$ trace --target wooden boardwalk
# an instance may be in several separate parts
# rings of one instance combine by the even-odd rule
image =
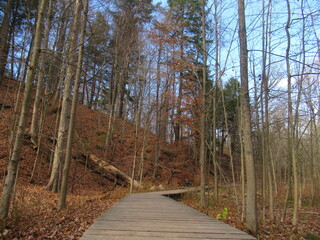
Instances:
[[[148,193],[129,194],[99,218],[95,222],[84,234],[80,240],[142,240],[191,239],[239,239],[255,239],[255,238],[239,230],[197,211],[164,195],[178,194],[187,190],[180,190],[176,191],[168,191]]]

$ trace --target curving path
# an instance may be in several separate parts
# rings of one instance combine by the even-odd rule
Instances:
[[[240,239],[247,240],[255,238],[239,230],[195,210],[166,196],[171,195],[176,195],[197,189],[197,187],[185,190],[177,190],[147,193],[129,194],[115,205],[99,218],[95,222],[84,234],[80,240],[140,240],[192,239],[222,239],[227,240]]]

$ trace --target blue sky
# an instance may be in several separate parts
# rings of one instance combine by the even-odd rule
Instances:
[[[155,4],[160,2],[162,6],[166,6],[167,5],[167,1],[165,0],[153,0],[153,4],[154,2]]]

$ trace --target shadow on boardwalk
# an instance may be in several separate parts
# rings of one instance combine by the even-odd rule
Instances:
[[[239,230],[195,210],[166,196],[180,194],[186,192],[198,190],[196,188],[189,188],[191,189],[173,190],[160,192],[129,194],[99,218],[95,222],[84,234],[81,240],[129,240],[148,239],[155,240],[159,239],[163,240],[168,239],[239,239],[247,240],[255,238]]]

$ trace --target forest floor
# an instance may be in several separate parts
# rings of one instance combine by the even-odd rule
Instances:
[[[83,158],[89,154],[93,154],[107,161],[130,176],[133,160],[137,156],[139,167],[144,140],[146,142],[142,178],[144,182],[144,191],[148,191],[152,187],[162,185],[167,189],[180,188],[188,184],[199,185],[198,163],[193,157],[192,148],[183,143],[171,144],[160,141],[150,132],[146,131],[142,128],[138,128],[138,135],[135,134],[135,125],[131,122],[118,119],[115,123],[112,139],[107,150],[105,148],[107,116],[99,111],[90,109],[82,105],[78,106],[70,181],[69,183],[68,206],[67,210],[57,211],[58,194],[50,192],[45,189],[50,173],[56,128],[56,119],[59,108],[56,103],[50,102],[47,107],[41,137],[41,143],[35,146],[27,135],[24,141],[17,182],[9,217],[5,223],[0,226],[0,239],[7,240],[29,240],[33,239],[42,240],[46,239],[65,240],[79,239],[83,232],[90,226],[94,219],[102,214],[127,193],[129,189],[119,186],[115,187],[114,183],[83,164]],[[312,208],[305,203],[300,210],[298,229],[294,228],[290,223],[290,207],[287,219],[284,223],[266,221],[266,228],[261,226],[260,239],[301,239],[316,240],[320,239],[312,236],[320,236],[320,213],[319,208]],[[9,157],[13,127],[15,122],[15,103],[21,102],[16,100],[18,86],[18,82],[13,80],[7,80],[0,88],[0,191],[6,174],[6,169]],[[204,211],[199,208],[197,196],[190,196],[188,200],[184,199],[185,203],[214,217],[226,207],[228,208],[228,216],[226,222],[240,229],[244,228],[234,200],[230,191],[225,191],[220,193],[218,203]],[[158,172],[156,180],[152,182],[153,168],[153,163],[155,156],[155,147],[158,140],[161,146]],[[224,156],[222,167],[228,172],[228,158]],[[276,219],[279,219],[281,204],[277,204],[276,209]]]
[[[127,193],[129,189],[119,186],[115,187],[115,181],[110,181],[101,174],[97,173],[95,169],[88,169],[84,163],[88,155],[92,154],[108,162],[130,176],[132,171],[133,159],[137,157],[137,166],[141,166],[140,162],[144,140],[145,142],[142,177],[144,184],[144,191],[156,186],[163,185],[167,188],[176,188],[185,184],[185,178],[194,179],[193,176],[197,176],[195,169],[190,147],[185,144],[168,144],[157,139],[154,134],[139,127],[137,135],[135,123],[119,119],[114,122],[112,138],[107,150],[105,146],[106,138],[107,115],[82,105],[78,104],[69,186],[69,190],[67,202],[68,210],[57,211],[58,194],[44,190],[49,178],[57,130],[56,126],[59,110],[58,104],[50,98],[48,102],[43,119],[43,125],[36,145],[26,133],[24,140],[17,181],[8,219],[5,223],[0,224],[0,239],[12,240],[37,239],[49,239],[64,240],[79,239],[83,232],[93,221]],[[8,78],[0,87],[0,192],[2,192],[12,141],[12,137],[22,96],[17,101],[19,82]],[[155,182],[151,181],[153,176],[153,163],[155,156],[155,145],[158,140],[160,145],[159,165]],[[30,120],[26,132],[28,133],[30,125]],[[18,111],[14,112],[17,104]]]
[[[68,199],[68,206],[67,210],[57,211],[58,194],[47,191],[42,187],[37,186],[31,185],[18,186],[17,192],[11,212],[3,230],[2,240],[29,240],[33,239],[42,240],[46,239],[69,240],[79,239],[87,228],[92,224],[95,219],[108,209],[123,196],[121,193],[117,195],[115,192],[102,193],[101,191],[87,189],[80,194],[69,194]]]
[[[299,218],[297,227],[292,225],[292,218],[293,206],[292,201],[289,201],[286,218],[283,222],[280,221],[283,207],[283,192],[279,192],[274,204],[275,204],[274,220],[272,222],[267,216],[264,225],[262,214],[261,198],[258,199],[258,208],[259,230],[258,239],[265,240],[320,240],[320,207],[318,203],[316,207],[311,207],[307,201],[299,208]],[[245,225],[241,218],[241,210],[240,197],[236,200],[230,186],[229,188],[221,188],[218,201],[214,201],[213,199],[209,200],[208,208],[205,209],[201,208],[200,203],[199,194],[188,194],[182,198],[181,202],[206,214],[214,218],[220,218],[220,220],[238,229],[245,231]],[[262,197],[258,193],[258,197]]]
[[[54,193],[46,191],[44,187],[27,184],[22,186],[17,186],[17,191],[9,219],[4,230],[2,240],[20,240],[33,239],[42,240],[46,239],[65,240],[79,240],[83,233],[93,222],[97,218],[125,195],[129,190],[119,187],[111,191],[107,191],[84,189],[76,194],[68,194],[68,209],[61,211],[57,210],[58,195]],[[288,216],[285,222],[281,223],[279,219],[281,213],[278,207],[275,212],[276,221],[271,221],[267,220],[265,227],[262,226],[260,213],[260,226],[259,239],[290,240],[319,240],[320,232],[320,217],[319,210],[308,206],[303,206],[299,212],[300,216],[298,225],[295,229],[291,223],[291,208],[288,209]],[[229,194],[221,194],[219,198],[218,204],[210,204],[208,209],[200,209],[198,195],[189,195],[181,201],[194,208],[199,210],[212,217],[216,217],[224,208],[228,208],[228,213],[226,217],[223,221],[239,229],[243,230],[244,226],[239,214],[237,212],[235,200],[231,198]]]
[[[17,186],[16,194],[14,204],[11,210],[10,218],[6,224],[2,238],[4,240],[29,240],[33,239],[42,240],[46,239],[65,240],[78,240],[86,229],[92,224],[94,220],[102,214],[125,195],[129,191],[125,188],[117,187],[109,191],[105,191],[89,189],[84,189],[76,194],[72,193],[68,195],[68,209],[61,211],[57,210],[58,195],[54,193],[46,191],[44,187],[27,184],[22,186]],[[261,211],[260,213],[259,239],[288,240],[319,240],[320,232],[320,218],[319,209],[308,206],[303,206],[299,211],[300,216],[297,229],[291,223],[291,217],[292,209],[290,205],[288,211],[288,216],[285,222],[280,222],[280,208],[276,208],[275,215],[276,221],[266,220],[265,226],[262,225]],[[244,230],[244,225],[239,213],[239,209],[236,209],[235,199],[231,198],[229,193],[221,193],[217,205],[211,200],[208,209],[201,209],[199,205],[199,194],[188,194],[183,198],[182,202],[212,217],[216,217],[223,212],[223,208],[228,208],[226,217],[223,221],[239,229]]]

